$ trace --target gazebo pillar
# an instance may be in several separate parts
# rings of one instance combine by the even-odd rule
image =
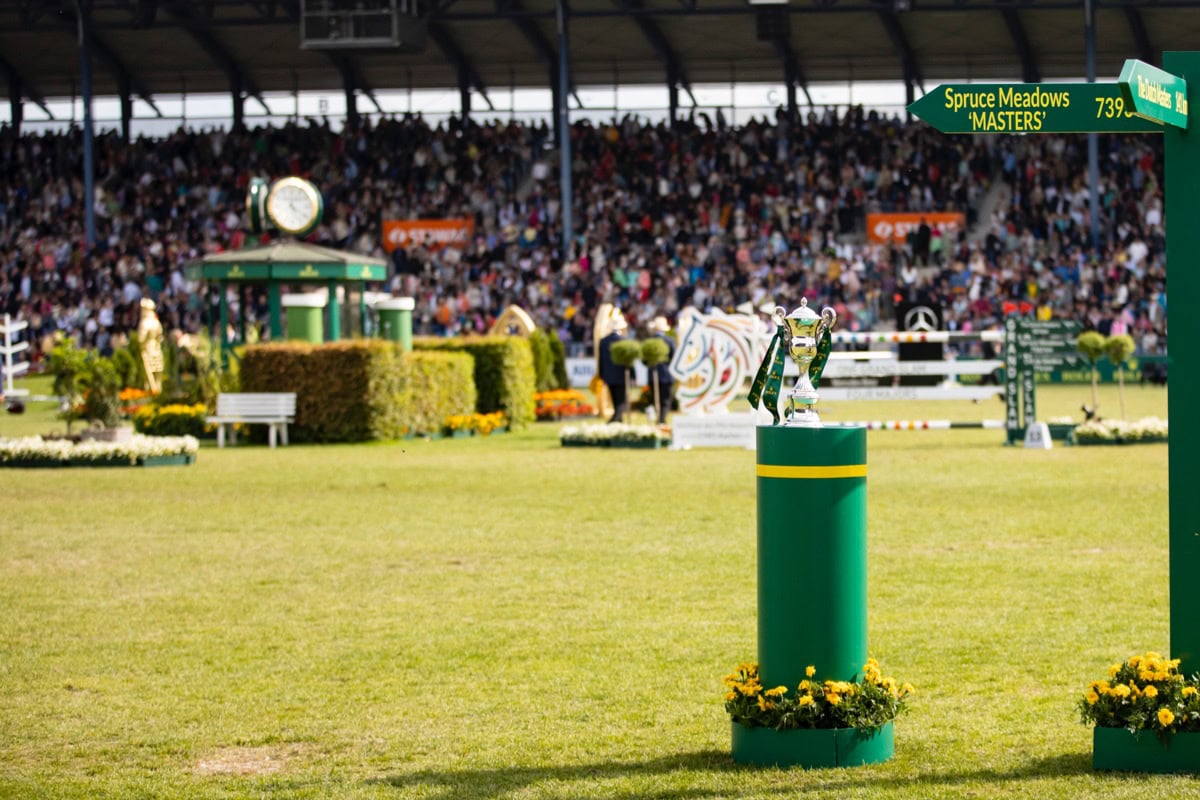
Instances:
[[[228,325],[228,312],[227,295],[228,281],[222,280],[219,285],[220,296],[219,309],[218,330],[216,340],[221,362],[223,366],[227,363],[226,344],[226,332]]]
[[[270,341],[279,341],[283,337],[282,318],[282,300],[280,283],[276,281],[269,281],[268,286],[269,320]]]
[[[337,289],[337,281],[332,279],[327,282],[329,295],[328,308],[328,318],[329,324],[328,341],[334,342],[340,340],[340,307]]]

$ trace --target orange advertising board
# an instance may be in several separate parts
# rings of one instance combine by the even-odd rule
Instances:
[[[931,212],[927,213],[867,213],[867,228],[868,238],[871,242],[882,243],[890,240],[900,244],[905,243],[908,233],[917,229],[923,220],[932,228],[936,226],[940,227],[945,240],[950,241],[965,225],[965,215],[960,212]]]
[[[474,220],[469,218],[453,218],[449,219],[390,220],[383,220],[383,245],[386,252],[391,252],[398,248],[426,242],[434,250],[450,246],[464,248],[469,245],[474,234]]]

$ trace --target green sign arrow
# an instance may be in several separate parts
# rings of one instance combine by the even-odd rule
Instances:
[[[1119,76],[1118,84],[1129,108],[1138,116],[1151,121],[1186,129],[1188,121],[1188,101],[1186,80],[1135,59],[1127,59]]]
[[[943,84],[908,106],[908,111],[943,133],[1074,133],[1097,132],[1162,133],[1161,126],[1134,115],[1122,95],[1117,83],[1088,83],[1068,84],[1048,83],[1044,84]]]

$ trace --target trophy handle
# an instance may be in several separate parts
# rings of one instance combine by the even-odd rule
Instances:
[[[824,324],[824,332],[831,331],[837,320],[837,313],[832,307],[826,306],[821,310],[821,318]]]
[[[777,305],[772,313],[772,317],[777,326],[782,326],[787,313],[786,309]]]

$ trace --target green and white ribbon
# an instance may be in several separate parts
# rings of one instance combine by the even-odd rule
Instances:
[[[809,376],[814,390],[819,389],[820,378],[828,360],[831,349],[832,341],[830,329],[827,325],[817,344],[817,353],[809,367]]]
[[[765,402],[775,424],[779,423],[778,399],[783,376],[787,337],[787,329],[785,325],[778,325],[776,333],[769,344],[764,358],[752,384],[748,399],[751,406],[757,411],[761,400]]]

